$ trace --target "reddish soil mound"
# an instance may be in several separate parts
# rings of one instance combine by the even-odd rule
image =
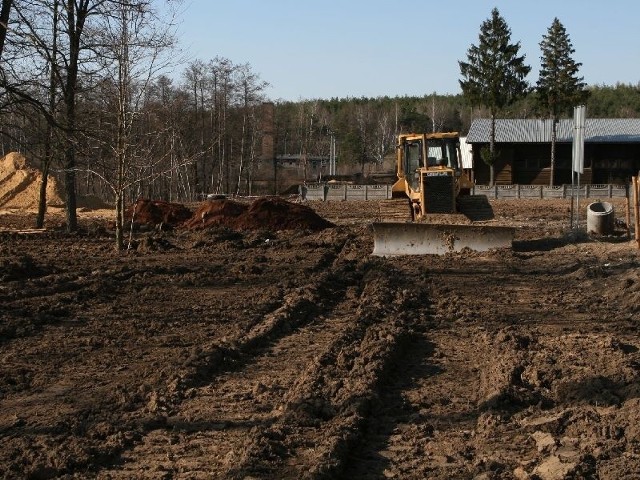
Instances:
[[[246,213],[249,207],[245,204],[224,199],[218,199],[205,202],[199,207],[191,218],[184,225],[186,228],[191,229],[205,228],[215,226],[223,226],[232,228],[237,218]]]
[[[156,200],[139,199],[125,211],[125,222],[131,222],[133,218],[134,225],[140,226],[142,225],[155,227],[160,225],[171,228],[179,226],[192,217],[192,212],[182,204]]]
[[[311,208],[298,204],[291,203],[277,197],[271,198],[261,198],[255,201],[249,206],[238,202],[227,200],[220,200],[208,201],[197,210],[194,215],[184,226],[190,229],[205,228],[213,226],[223,226],[235,230],[257,230],[261,229],[278,230],[288,230],[299,229],[316,231],[335,226],[332,223],[322,218]]]
[[[237,226],[242,229],[263,228],[267,228],[277,230],[291,230],[295,229],[320,230],[334,226],[332,223],[319,216],[314,210],[306,206],[299,204],[291,203],[276,197],[274,198],[261,198],[255,201],[250,207],[247,214],[238,219]]]

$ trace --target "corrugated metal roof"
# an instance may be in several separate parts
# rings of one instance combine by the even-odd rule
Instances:
[[[496,119],[496,143],[551,143],[552,119]],[[640,119],[586,119],[585,126],[585,142],[612,143],[640,143]],[[472,122],[467,138],[467,143],[489,143],[491,119],[477,119]],[[557,128],[557,142],[572,142],[574,125],[573,119],[560,119]]]

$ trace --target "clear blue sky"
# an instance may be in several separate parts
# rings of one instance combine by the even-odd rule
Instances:
[[[589,85],[614,85],[619,82],[637,85],[640,81],[640,2],[636,0],[533,0],[460,0],[454,1],[410,0],[183,0],[178,31],[181,47],[188,58],[207,61],[217,56],[226,57],[236,64],[249,64],[253,72],[270,84],[265,93],[272,100],[288,100],[417,95],[460,93],[458,60],[465,60],[468,47],[477,43],[481,23],[490,17],[492,8],[497,7],[511,29],[513,42],[519,41],[527,62],[533,68],[527,80],[534,85],[537,79],[540,56],[539,43],[556,16],[564,25],[575,49],[574,59],[583,64],[580,74]]]

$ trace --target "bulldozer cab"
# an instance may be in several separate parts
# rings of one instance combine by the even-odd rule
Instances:
[[[394,190],[398,195],[403,193],[412,197],[411,192],[421,192],[421,176],[428,172],[456,176],[460,176],[459,147],[459,138],[456,132],[450,133],[414,134],[399,134],[397,146],[397,168],[398,182],[394,186]]]
[[[418,171],[420,167],[424,165],[422,144],[421,140],[407,142],[398,147],[404,149],[403,155],[404,159],[404,163],[403,168],[406,176],[406,180],[412,190],[419,191],[419,175]]]
[[[459,170],[458,154],[459,146],[459,142],[455,139],[438,138],[440,139],[431,139],[427,141],[427,164],[425,165],[427,168],[434,167],[447,167],[455,171]]]

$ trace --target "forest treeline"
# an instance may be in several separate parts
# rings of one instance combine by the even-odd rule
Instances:
[[[209,193],[252,194],[252,180],[261,163],[274,160],[263,155],[264,134],[272,135],[274,143],[273,155],[329,156],[332,136],[337,147],[338,173],[345,164],[365,171],[366,164],[379,162],[393,151],[396,132],[456,130],[466,134],[473,119],[487,116],[488,112],[467,102],[463,95],[440,95],[434,92],[417,97],[342,98],[287,101],[267,98],[268,83],[249,66],[221,57],[205,60],[180,61],[172,50],[177,40],[170,35],[172,19],[160,18],[151,1],[88,0],[2,0],[2,15],[7,5],[9,28],[0,30],[0,136],[3,153],[22,151],[32,163],[62,180],[68,199],[77,194],[94,194],[121,207],[139,197],[185,202],[196,200]],[[591,117],[640,117],[640,85],[588,86],[587,116]],[[502,118],[539,118],[533,91],[501,112]],[[74,228],[74,212],[68,212],[67,221]],[[425,92],[431,91],[425,80]]]
[[[339,98],[292,101],[272,100],[265,95],[267,84],[245,64],[237,65],[225,58],[217,58],[207,62],[195,61],[188,65],[177,79],[161,76],[152,82],[136,110],[137,121],[131,133],[133,146],[131,172],[134,177],[126,193],[129,200],[142,196],[173,201],[193,201],[208,193],[251,194],[252,176],[261,162],[271,160],[262,156],[262,135],[271,129],[266,124],[264,102],[273,103],[274,155],[329,156],[331,134],[336,138],[338,165],[348,165],[351,171],[356,165],[363,173],[367,164],[379,162],[394,149],[394,135],[399,132],[460,131],[464,136],[474,118],[487,118],[486,110],[469,106],[462,95],[440,95],[433,93],[418,97]],[[100,84],[82,88],[82,97],[78,105],[78,193],[92,194],[113,202],[113,190],[104,180],[111,178],[116,168],[112,146],[117,136],[109,103],[116,100],[109,84]],[[36,162],[42,162],[47,151],[46,138],[47,126],[42,114],[26,105],[17,104],[3,108],[1,118],[3,154],[17,149]],[[590,118],[640,118],[640,85],[590,86],[587,111]],[[503,112],[502,118],[541,118],[534,108],[533,92]],[[59,172],[62,165],[54,161],[51,170]]]

